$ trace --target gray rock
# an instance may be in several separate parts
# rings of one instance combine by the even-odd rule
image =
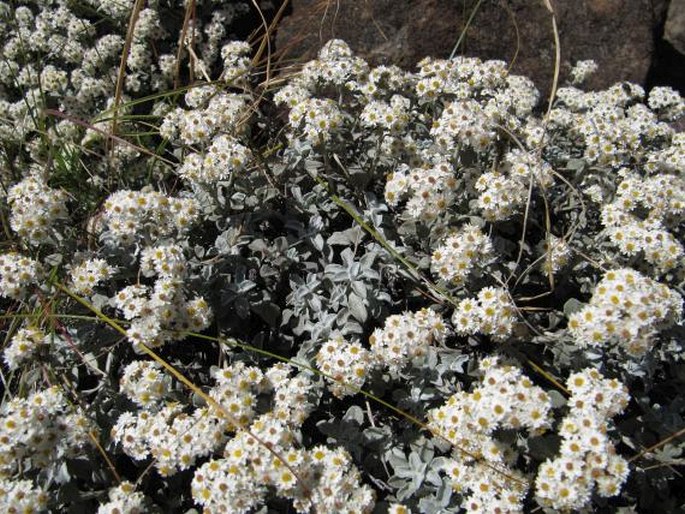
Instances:
[[[685,55],[685,0],[671,0],[668,10],[664,31],[664,37],[676,50]]]

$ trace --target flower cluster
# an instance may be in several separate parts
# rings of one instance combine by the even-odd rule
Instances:
[[[377,100],[390,97],[391,99],[395,94],[402,93],[407,93],[411,85],[411,74],[394,65],[381,65],[370,69],[367,74],[366,72],[355,81],[349,81],[346,85],[350,90],[361,93],[367,100]]]
[[[208,326],[212,318],[212,311],[203,297],[196,297],[189,300],[185,292],[183,279],[186,275],[187,265],[182,248],[176,244],[146,247],[141,253],[141,261],[140,270],[143,275],[149,277],[157,277],[152,288],[142,285],[126,286],[113,297],[111,303],[122,312],[125,318],[132,321],[127,333],[134,346],[142,345],[159,346],[168,340],[183,339],[185,331],[200,331]]]
[[[258,367],[247,366],[240,361],[228,367],[216,370],[212,373],[216,384],[209,392],[209,396],[225,409],[231,417],[230,423],[238,425],[234,428],[247,426],[254,419],[257,400],[257,394],[268,389],[269,385],[262,372]]]
[[[0,508],[3,512],[12,513],[38,513],[47,510],[48,496],[40,487],[35,487],[33,483],[29,480],[14,480],[4,477],[0,477]]]
[[[382,367],[387,367],[392,374],[398,374],[412,358],[424,355],[429,345],[442,343],[447,334],[446,328],[440,316],[431,309],[423,309],[416,312],[409,312],[399,315],[392,315],[385,320],[384,327],[375,329],[369,340],[373,361]]]
[[[108,197],[104,204],[103,222],[105,228],[114,241],[124,245],[129,244],[146,234],[154,238],[170,234],[175,231],[184,232],[197,220],[199,213],[197,201],[192,198],[173,198],[154,191],[145,192],[141,191],[119,190]]]
[[[511,334],[515,321],[515,308],[506,289],[500,288],[487,287],[480,290],[476,298],[468,298],[461,300],[455,309],[452,318],[452,323],[457,333],[461,335],[472,335],[479,333],[491,336],[494,340],[505,341]]]
[[[354,86],[353,82],[368,71],[368,64],[362,59],[354,56],[347,43],[338,39],[332,39],[323,45],[317,58],[305,64],[300,74],[291,82],[298,86],[311,92],[333,86],[337,88]]]
[[[585,93],[573,87],[561,88],[556,92],[560,103],[551,113],[552,124],[568,131],[570,135],[581,138],[584,144],[584,159],[588,162],[610,167],[617,167],[628,164],[654,142],[668,137],[673,131],[667,124],[658,121],[656,116],[646,105],[635,102],[644,98],[644,90],[636,84],[621,83],[613,86],[606,91]]]
[[[190,109],[177,108],[166,115],[160,127],[160,135],[175,142],[179,142],[185,145],[209,145],[215,137],[222,134],[237,137],[245,130],[249,116],[247,101],[245,95],[223,91],[213,86],[199,86],[188,91],[185,96],[185,100]]]
[[[242,446],[234,449],[227,446],[224,451],[229,455],[226,459],[211,460],[196,469],[191,485],[192,496],[195,502],[203,506],[204,511],[223,513],[247,513],[259,505],[263,500],[267,491],[266,483],[261,475],[258,480],[248,462],[253,453],[246,450],[259,447],[255,440],[251,446],[247,446],[247,434],[244,438],[239,434],[233,441],[239,440]],[[290,473],[287,478],[294,483],[296,478]],[[262,459],[257,459],[260,464]]]
[[[526,152],[517,148],[509,151],[504,157],[504,165],[503,167],[511,178],[528,186],[530,181],[542,188],[548,188],[554,184],[554,171],[551,165],[542,159],[534,152]]]
[[[668,120],[675,120],[685,115],[685,101],[677,91],[669,87],[657,86],[650,90],[647,102],[649,107],[660,114],[664,118]]]
[[[474,225],[465,225],[454,234],[448,237],[433,253],[431,261],[431,270],[442,279],[454,285],[461,285],[465,283],[472,272],[475,266],[484,267],[493,256],[494,250],[490,238]]]
[[[83,119],[91,119],[110,106],[114,95],[113,86],[121,70],[122,100],[127,100],[133,93],[141,96],[167,91],[184,67],[177,59],[179,44],[191,44],[200,55],[193,63],[193,73],[201,73],[218,60],[220,51],[227,68],[242,66],[243,44],[229,45],[229,24],[248,8],[246,3],[218,0],[197,9],[189,32],[193,40],[180,41],[178,34],[182,28],[171,13],[184,6],[183,1],[155,2],[138,11],[124,70],[120,68],[131,9],[108,0],[89,0],[80,8],[60,2],[43,3],[28,0],[12,4],[2,3],[3,28],[0,51],[4,56],[0,76],[3,93],[3,122],[0,127],[4,139],[34,143],[32,130],[42,130],[35,112],[39,111],[44,100],[62,111]],[[69,135],[62,133],[58,137],[75,142],[79,137],[77,132]],[[103,26],[101,16],[108,18]]]
[[[249,56],[250,50],[250,45],[242,41],[233,41],[224,45],[221,49],[221,58],[223,62],[223,68],[222,77],[227,83],[238,82],[247,78],[247,75],[251,68],[251,64]]]
[[[205,184],[214,184],[219,181],[227,180],[231,174],[242,171],[250,159],[250,151],[231,135],[221,134],[214,138],[205,153],[204,157],[196,153],[189,153],[184,160],[182,166],[177,170],[178,175],[192,183]]]
[[[310,98],[311,94],[309,90],[302,84],[296,83],[289,83],[280,89],[274,96],[274,103],[277,105],[284,105],[289,108],[293,108],[306,99]]]
[[[227,367],[213,370],[212,375],[216,384],[208,391],[209,397],[216,403],[206,407],[197,408],[188,414],[180,404],[167,404],[154,411],[150,409],[151,402],[159,400],[168,388],[168,382],[153,365],[129,365],[122,380],[122,391],[146,409],[136,414],[126,412],[120,416],[112,430],[112,438],[120,444],[124,452],[132,458],[139,461],[154,457],[157,470],[163,476],[169,476],[194,466],[197,460],[218,450],[226,441],[228,432],[240,431],[252,423],[256,415],[258,395],[272,391],[274,400],[270,416],[280,424],[298,428],[313,409],[308,397],[313,384],[303,375],[290,376],[290,368],[278,364],[264,373],[259,368],[238,362]],[[146,376],[141,374],[142,368],[148,368]],[[151,372],[155,375],[144,383]]]
[[[306,98],[293,107],[290,112],[289,117],[290,125],[294,131],[301,132],[305,140],[314,145],[322,144],[330,140],[334,131],[341,126],[343,119],[342,114],[336,103],[331,99]]]
[[[0,414],[0,472],[10,474],[28,464],[43,469],[53,463],[58,463],[65,457],[72,456],[89,442],[89,423],[82,413],[69,407],[67,400],[57,386],[34,393],[26,398],[15,398],[3,404]]]
[[[329,388],[333,395],[339,398],[354,394],[362,387],[373,364],[370,352],[357,342],[349,343],[340,336],[329,339],[316,354],[317,368],[330,377],[326,377],[332,381]]]
[[[201,331],[208,326],[212,318],[212,310],[202,296],[188,300],[183,290],[183,282],[175,277],[159,277],[152,288],[141,285],[126,286],[115,295],[112,300],[113,305],[121,311],[126,319],[132,321],[126,333],[136,349],[142,344],[154,347],[160,346],[169,340],[181,339],[185,337],[184,331]]]
[[[527,486],[524,475],[501,465],[496,467],[477,461],[466,465],[458,460],[448,459],[443,465],[443,470],[450,480],[454,491],[461,495],[461,509],[470,514],[487,514],[493,512],[520,514],[524,513],[523,504],[526,496]]]
[[[389,205],[394,206],[407,197],[409,197],[405,207],[405,212],[408,217],[428,222],[433,221],[453,203],[457,181],[455,177],[453,167],[445,160],[432,166],[411,169],[406,165],[400,165],[393,173],[389,174],[385,187],[385,199]]]
[[[568,327],[571,334],[578,345],[584,348],[589,346],[601,348],[614,345],[634,357],[642,356],[654,346],[659,331],[676,323],[682,317],[683,307],[682,297],[667,286],[659,283],[631,269],[618,269],[607,272],[595,289],[589,303],[569,317]]]
[[[504,62],[496,60],[482,61],[477,58],[460,56],[449,60],[427,58],[419,63],[420,69],[416,77],[415,89],[419,102],[434,101],[445,104],[447,113],[440,116],[439,127],[433,127],[432,131],[440,151],[452,154],[454,149],[446,145],[451,140],[458,144],[463,142],[456,137],[458,132],[464,139],[465,145],[479,151],[489,147],[490,142],[494,141],[496,125],[499,125],[509,130],[518,130],[538,102],[539,93],[531,80],[521,76],[509,75]]]
[[[498,221],[506,219],[516,212],[525,204],[528,197],[528,192],[534,185],[543,188],[548,188],[554,183],[553,176],[553,171],[550,165],[540,158],[533,152],[525,152],[519,149],[513,149],[505,155],[503,166],[499,171],[487,172],[481,175],[476,182],[475,187],[480,194],[477,200],[478,207],[483,210],[484,217],[490,221]]]
[[[55,223],[59,220],[69,217],[66,207],[67,196],[64,191],[50,188],[45,183],[35,176],[29,176],[9,189],[7,196],[7,201],[11,211],[10,218],[10,227],[21,237],[33,244],[39,244],[49,242],[54,240],[53,232]]]
[[[530,116],[538,103],[540,94],[532,80],[524,76],[512,75],[507,75],[500,88],[496,90],[492,97],[485,102],[485,112],[496,122],[510,130],[517,131],[521,130],[528,136],[531,132],[531,128],[537,125],[535,118]],[[532,132],[541,132],[533,128]]]
[[[26,361],[33,357],[40,347],[46,343],[46,336],[39,328],[33,327],[19,329],[14,335],[10,343],[4,351],[3,354],[4,361],[11,370],[15,370]]]
[[[500,364],[497,358],[488,358],[481,361],[482,378],[479,385],[470,393],[460,392],[450,397],[444,406],[428,411],[428,425],[433,434],[450,442],[454,447],[451,458],[445,460],[443,468],[449,478],[453,488],[463,496],[462,505],[469,512],[492,512],[493,505],[499,505],[503,512],[522,512],[521,503],[526,493],[522,482],[508,465],[504,447],[497,442],[495,435],[498,429],[526,429],[533,433],[542,432],[550,426],[551,399],[542,389],[536,386],[517,367]]]
[[[96,287],[113,276],[115,269],[111,266],[102,258],[95,258],[86,260],[71,269],[71,289],[75,294],[88,295],[92,295]]]
[[[52,4],[45,6],[35,14],[28,6],[17,6],[11,11],[6,13],[17,29],[8,34],[4,35],[2,53],[6,56],[4,64],[6,71],[13,70],[10,75],[2,73],[3,86],[12,91],[15,87],[27,89],[28,97],[40,98],[42,94],[59,99],[65,91],[67,83],[65,75],[79,63],[86,52],[86,42],[93,39],[94,28],[89,21],[78,17],[65,6]],[[22,138],[34,124],[31,119],[31,107],[22,109],[17,101],[12,118],[17,121],[15,137]],[[88,93],[74,76],[69,92],[75,104],[84,101]],[[50,67],[44,72],[36,68],[36,55],[41,55]]]
[[[681,265],[685,251],[682,245],[668,229],[672,227],[677,227],[685,217],[685,181],[679,176],[664,174],[643,178],[622,168],[618,174],[624,178],[618,186],[614,200],[602,209],[601,218],[609,238],[619,249],[621,253],[631,257],[641,254],[648,263],[653,266],[657,273],[661,274]],[[642,212],[647,212],[643,220],[638,214]]]
[[[374,496],[370,487],[360,484],[361,477],[350,456],[344,449],[332,450],[326,447],[315,447],[310,450],[298,449],[293,445],[296,435],[289,427],[271,415],[267,414],[256,419],[248,429],[240,432],[225,446],[223,458],[209,461],[196,470],[191,486],[193,497],[206,511],[247,513],[262,503],[268,492],[269,488],[273,488],[278,496],[291,499],[297,512],[308,512],[313,509],[322,512],[371,512],[374,505]]]
[[[559,433],[562,438],[560,455],[541,464],[536,480],[536,496],[542,505],[561,510],[581,510],[589,504],[593,490],[603,497],[617,496],[629,473],[628,462],[617,453],[607,434],[609,419],[623,411],[629,399],[626,388],[617,380],[604,378],[596,369],[586,369],[570,376],[566,383],[571,395],[569,401],[570,411],[562,421]]]
[[[578,85],[586,81],[589,76],[593,74],[598,70],[598,66],[594,60],[584,60],[580,61],[577,61],[573,67],[570,72],[571,77],[571,81],[574,85]]]
[[[120,383],[121,391],[129,398],[141,407],[150,409],[157,405],[166,397],[170,390],[171,382],[169,375],[161,370],[161,365],[153,361],[133,361],[124,368]]]
[[[274,97],[275,104],[285,104],[290,107],[289,120],[292,131],[289,137],[291,141],[300,137],[313,146],[317,146],[329,141],[334,133],[342,126],[344,118],[343,112],[337,102],[328,98],[319,98],[315,96],[318,92],[324,92],[327,88],[352,89],[358,87],[357,80],[368,71],[368,65],[361,59],[353,56],[349,47],[343,41],[334,39],[326,43],[319,52],[319,58],[308,62],[299,74],[292,79],[289,84],[277,93]],[[404,116],[402,112],[406,107],[406,103],[398,99],[390,108],[390,113],[393,117],[397,114],[399,124]],[[385,124],[392,127],[395,120],[386,121]],[[368,118],[367,123],[372,121]]]
[[[332,449],[325,446],[317,446],[308,451],[313,481],[313,486],[309,488],[312,492],[311,498],[303,507],[302,512],[307,512],[312,506],[325,512],[340,512],[348,514],[358,513],[367,514],[373,510],[375,503],[375,493],[369,486],[362,483],[362,475],[356,467],[350,454],[344,448],[336,448]]]
[[[419,62],[418,80],[416,84],[416,91],[418,98],[426,100],[434,100],[440,97],[455,97],[459,99],[464,99],[474,96],[479,96],[484,90],[491,91],[499,87],[505,86],[507,74],[506,62],[493,60],[484,62],[477,58],[460,56],[447,60],[428,57]]]
[[[685,132],[674,134],[670,140],[669,144],[662,147],[658,147],[650,151],[645,153],[646,161],[644,164],[645,171],[650,174],[654,174],[658,172],[662,172],[678,174],[685,168]]]
[[[142,274],[147,277],[152,277],[157,276],[162,279],[175,280],[182,280],[186,274],[187,263],[183,253],[183,249],[177,244],[172,244],[168,245],[160,245],[147,247],[141,252],[140,263],[140,269]]]
[[[197,459],[214,452],[225,441],[226,422],[211,413],[207,407],[194,410],[191,415],[186,413],[180,404],[170,404],[153,413],[145,410],[136,415],[128,412],[120,415],[111,432],[112,439],[120,445],[125,453],[135,460],[141,461],[153,456],[155,460],[155,466],[161,476],[169,476],[192,467]]]
[[[474,100],[469,99],[448,104],[432,127],[430,133],[443,154],[450,155],[460,145],[468,146],[477,151],[482,151],[495,139],[494,123],[486,114],[480,104]]]
[[[316,389],[309,375],[301,372],[291,376],[294,367],[281,363],[270,367],[264,374],[273,395],[272,412],[276,418],[293,427],[300,427],[317,406],[312,397]]]
[[[561,270],[568,262],[571,255],[571,249],[567,242],[563,239],[548,233],[546,238],[541,244],[541,250],[544,255],[544,260],[542,264],[543,271],[548,274],[554,274]]]
[[[160,128],[160,134],[173,142],[185,145],[193,145],[193,151],[186,152],[181,166],[176,169],[175,173],[192,184],[211,185],[229,178],[232,174],[243,170],[251,160],[251,153],[240,141],[245,131],[250,115],[246,96],[242,94],[226,92],[214,86],[205,85],[193,88],[186,93],[185,100],[190,109],[177,108],[166,115]],[[227,47],[226,59],[235,58],[234,67],[227,70],[227,79],[238,76],[246,58],[230,52],[242,52],[242,44],[232,44]]]
[[[157,411],[143,410],[137,414],[125,413],[120,416],[112,431],[112,438],[122,446],[125,453],[136,460],[145,460],[151,456],[155,458],[155,465],[161,476],[169,476],[193,466],[197,459],[213,453],[225,443],[227,432],[239,430],[250,425],[256,415],[257,395],[272,390],[274,397],[272,416],[276,420],[289,426],[300,426],[313,409],[307,398],[312,386],[311,382],[302,376],[289,377],[290,369],[278,364],[264,374],[260,369],[237,362],[228,367],[213,370],[215,384],[207,393],[221,408],[220,412],[214,405],[195,409],[190,413],[186,413],[180,404],[167,404]],[[168,389],[168,385],[155,368],[151,368],[155,386],[163,383],[162,387],[143,387],[150,396],[161,396],[159,389]],[[133,398],[136,403],[142,404],[139,386]],[[140,385],[142,380],[128,380]],[[129,366],[136,372],[138,366]],[[122,389],[132,387],[122,384]]]
[[[0,296],[7,297],[14,299],[21,299],[28,287],[34,284],[39,284],[42,277],[43,269],[39,262],[11,251],[10,253],[0,254]]]
[[[363,125],[372,128],[377,128],[389,133],[398,134],[407,126],[409,119],[410,100],[400,95],[393,95],[389,103],[384,101],[371,101],[364,107],[360,118]]]
[[[145,506],[145,496],[140,492],[136,492],[134,485],[127,481],[123,481],[118,486],[111,488],[108,494],[109,498],[108,502],[102,504],[98,507],[97,514],[142,514],[146,511]]]
[[[499,171],[485,172],[479,177],[475,185],[476,189],[480,194],[477,200],[477,205],[486,220],[491,221],[499,221],[507,219],[517,212],[522,205],[526,203],[528,189],[524,184],[514,179]]]

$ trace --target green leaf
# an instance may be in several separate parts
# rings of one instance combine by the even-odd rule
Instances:
[[[281,314],[279,307],[275,304],[269,301],[266,301],[251,305],[251,310],[267,323],[270,327],[275,328],[279,326]]]
[[[368,316],[367,311],[364,300],[352,291],[348,297],[348,307],[352,316],[361,323],[365,322]]]
[[[577,312],[583,308],[585,304],[574,298],[571,298],[564,303],[563,310],[564,314],[568,317]]]

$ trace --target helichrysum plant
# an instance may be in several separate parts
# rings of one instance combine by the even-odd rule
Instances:
[[[238,40],[232,32],[250,3],[208,0],[194,2],[32,1],[0,2],[0,120],[2,367],[4,394],[0,411],[0,509],[4,512],[301,512],[336,513],[675,512],[685,501],[676,483],[683,457],[683,250],[685,139],[674,124],[685,114],[685,102],[676,90],[621,83],[602,91],[582,91],[582,82],[598,68],[592,60],[578,62],[549,105],[530,79],[509,73],[507,63],[470,57],[426,58],[413,70],[367,64],[340,39],[327,42],[316,59],[295,68],[278,67],[261,45]]]

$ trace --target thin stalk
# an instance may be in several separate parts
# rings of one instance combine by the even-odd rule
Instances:
[[[475,16],[483,1],[484,0],[478,0],[477,4],[473,8],[464,28],[461,33],[449,56],[450,59],[454,58],[459,47],[462,43],[465,38],[468,29],[472,23]]]

